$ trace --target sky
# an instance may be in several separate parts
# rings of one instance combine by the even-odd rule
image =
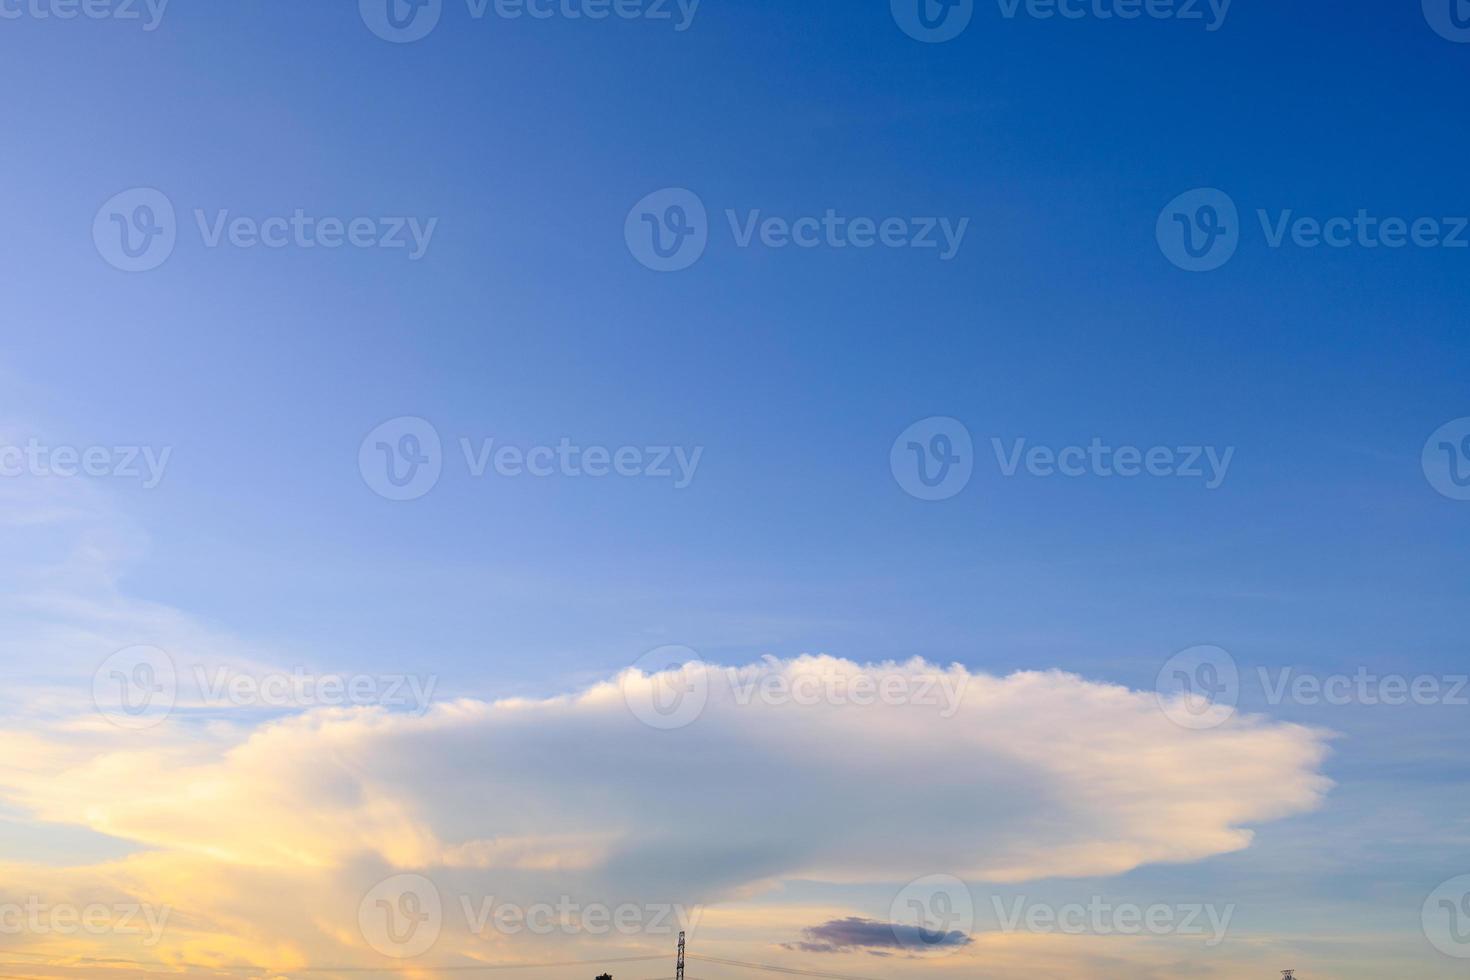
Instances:
[[[1462,976],[1470,951],[1465,554],[1470,543],[1470,348],[1464,341],[1470,205],[1459,165],[1470,145],[1458,94],[1470,73],[1470,9],[1460,0],[1311,6],[1199,0],[846,0],[444,0],[225,5],[182,0],[0,0],[5,291],[0,306],[0,973],[22,977],[438,977],[468,966],[522,964],[509,977],[670,976],[678,922],[690,935],[691,979],[760,976],[753,963],[848,977],[1315,977]],[[629,929],[597,930],[593,908],[628,912]],[[516,928],[516,915],[552,907],[556,927]]]

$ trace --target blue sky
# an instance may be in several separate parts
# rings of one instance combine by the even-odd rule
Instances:
[[[1272,891],[1256,928],[1337,935],[1374,922],[1426,972],[1454,964],[1415,941],[1421,896],[1470,864],[1463,813],[1465,708],[1267,705],[1256,669],[1444,675],[1463,670],[1470,505],[1435,493],[1419,463],[1429,433],[1466,415],[1465,249],[1269,248],[1256,212],[1447,218],[1470,213],[1460,164],[1469,148],[1460,102],[1470,51],[1435,34],[1417,4],[1313,7],[1235,1],[1218,30],[1179,20],[1011,19],[982,2],[964,34],[934,45],[905,37],[885,4],[704,0],[685,32],[668,22],[474,19],[451,0],[436,31],[409,45],[379,40],[348,3],[268,7],[172,2],[157,31],[118,21],[0,21],[0,76],[7,86],[6,333],[0,356],[7,433],[61,444],[173,446],[161,485],[99,480],[120,554],[115,589],[324,670],[432,670],[450,695],[553,696],[614,675],[652,647],[680,643],[723,665],[823,653],[861,663],[915,656],[993,674],[1057,668],[1144,691],[1176,650],[1216,643],[1242,665],[1242,705],[1340,733],[1323,771],[1339,784],[1321,808],[1260,830],[1253,849],[1185,866],[1147,866],[1110,884],[1123,892]],[[192,211],[266,217],[300,209],[316,215],[438,218],[430,249],[416,262],[400,251],[205,248]],[[949,262],[923,249],[738,248],[727,212],[969,219],[963,245]],[[510,444],[703,447],[694,480],[470,477],[459,438]],[[1062,447],[1099,439],[1112,445],[1235,448],[1218,489],[1188,479],[1002,476],[990,441]],[[179,246],[158,270],[127,275],[100,258],[88,230],[101,203],[132,187],[159,188],[179,211]],[[952,499],[926,503],[905,493],[889,470],[889,447],[909,424],[934,415],[960,419],[975,439],[974,478]],[[656,274],[629,254],[623,222],[638,199],[667,186],[691,189],[709,210],[710,246],[689,270]],[[401,415],[428,419],[445,442],[443,477],[422,499],[385,501],[364,482],[357,451],[370,429]],[[1161,207],[1194,187],[1219,187],[1240,207],[1242,240],[1231,261],[1208,274],[1176,269],[1154,239]],[[24,679],[50,678],[50,662],[11,665]]]

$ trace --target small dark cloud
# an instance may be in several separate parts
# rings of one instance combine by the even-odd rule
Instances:
[[[830,921],[804,930],[805,941],[785,945],[787,949],[811,953],[833,953],[860,950],[879,956],[891,955],[888,950],[918,952],[926,949],[964,947],[972,942],[971,936],[959,931],[940,932],[923,929],[917,926],[883,922],[856,917]]]

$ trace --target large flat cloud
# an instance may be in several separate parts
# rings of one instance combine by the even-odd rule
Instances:
[[[826,656],[745,667],[736,685],[717,672],[702,713],[678,730],[651,729],[629,710],[628,697],[668,679],[633,673],[574,695],[541,701],[455,701],[417,717],[374,709],[320,710],[266,725],[234,745],[174,729],[106,750],[81,749],[70,766],[5,771],[10,798],[52,821],[84,820],[100,831],[163,848],[209,853],[242,864],[337,864],[368,853],[395,867],[449,866],[592,872],[619,880],[634,879],[710,900],[772,878],[881,882],[937,872],[990,881],[1115,874],[1152,862],[1192,861],[1246,847],[1254,825],[1316,806],[1328,784],[1318,772],[1325,741],[1320,731],[1248,717],[1207,732],[1173,726],[1150,695],[1055,672],[994,677],[914,662],[864,667]],[[963,692],[954,704],[859,704],[846,695],[801,703],[750,694],[750,690],[846,690],[861,676],[902,679],[907,691]],[[58,748],[37,743],[30,750],[61,762]]]

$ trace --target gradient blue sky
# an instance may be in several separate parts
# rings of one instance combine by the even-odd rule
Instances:
[[[704,0],[688,32],[664,23],[470,20],[457,2],[425,41],[392,46],[366,31],[352,4],[174,3],[155,33],[116,22],[0,21],[6,278],[0,376],[8,425],[57,443],[173,445],[161,487],[106,486],[140,535],[119,587],[331,669],[388,669],[410,662],[458,695],[553,694],[614,673],[654,646],[683,643],[724,664],[820,652],[862,661],[915,655],[995,673],[1052,666],[1146,690],[1172,652],[1206,642],[1230,649],[1247,673],[1242,702],[1262,703],[1255,667],[1441,674],[1465,669],[1470,505],[1436,495],[1419,467],[1428,433],[1470,411],[1466,251],[1267,248],[1253,214],[1445,216],[1470,214],[1464,171],[1470,51],[1431,32],[1417,3],[1304,5],[1236,1],[1220,31],[1175,21],[1007,20],[989,3],[954,42],[921,45],[897,30],[886,3]],[[1116,885],[1143,894],[1211,887],[1266,894],[1259,919],[1340,933],[1362,925],[1411,937],[1425,892],[1469,867],[1465,709],[1283,707],[1268,713],[1342,732],[1326,771],[1339,784],[1324,810],[1280,823],[1251,851],[1184,868],[1142,869]],[[244,214],[411,215],[440,218],[425,260],[389,253],[204,249],[191,228],[194,207]],[[461,435],[512,442],[704,446],[696,481],[469,479],[452,443]],[[724,212],[969,217],[964,248],[950,263],[923,252],[737,249],[724,229]],[[1212,492],[1191,481],[1000,478],[990,437],[1036,442],[1235,446],[1228,480]],[[168,193],[186,226],[175,255],[158,271],[126,276],[98,258],[89,231],[99,204],[135,185]],[[699,193],[716,223],[709,251],[690,271],[659,276],[634,262],[622,238],[624,215],[642,195],[670,185]],[[452,457],[436,490],[409,504],[379,499],[357,472],[358,443],[380,421],[408,414],[432,420]],[[968,490],[941,504],[909,498],[888,473],[888,447],[908,424],[934,414],[963,420],[981,457]],[[1169,264],[1153,238],[1160,207],[1201,185],[1227,190],[1245,217],[1246,240],[1223,270],[1190,275]],[[46,677],[46,664],[15,664],[21,677]]]

